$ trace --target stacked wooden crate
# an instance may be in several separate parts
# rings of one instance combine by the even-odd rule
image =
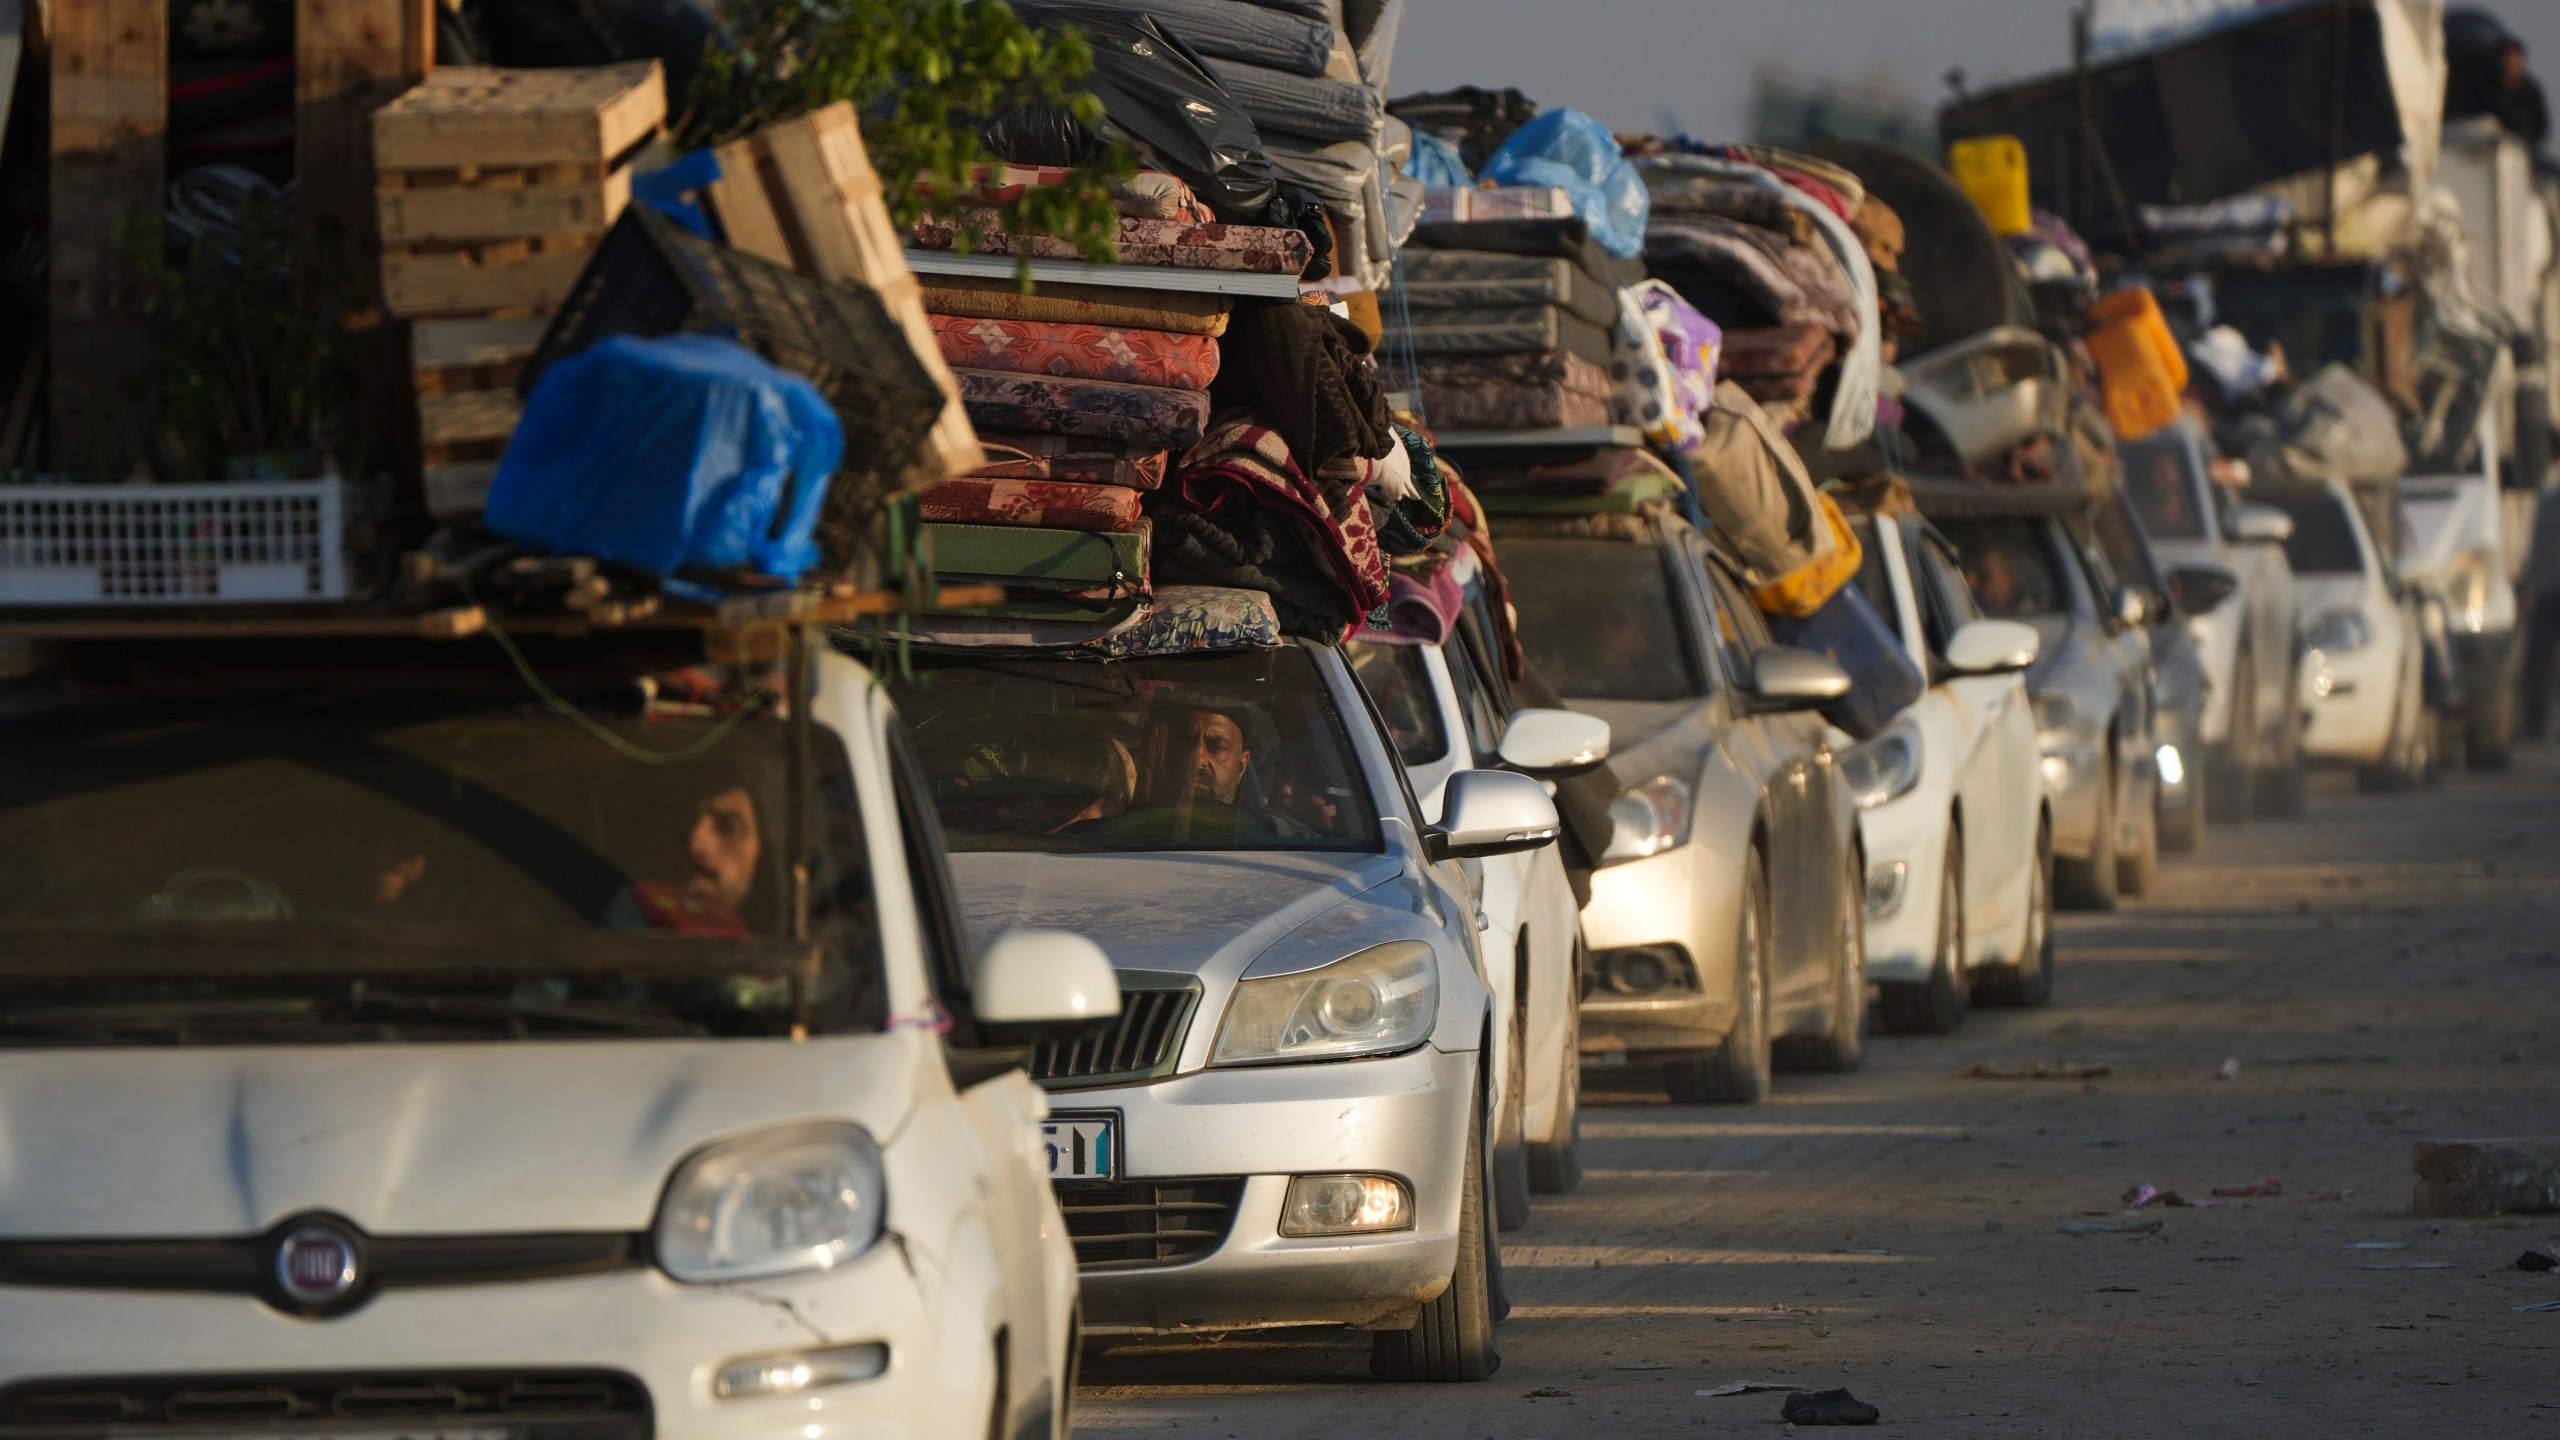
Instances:
[[[384,299],[391,313],[411,319],[424,475],[429,509],[440,516],[476,511],[520,412],[513,382],[597,244],[630,199],[633,156],[657,135],[667,113],[663,77],[655,61],[583,69],[509,70],[442,68],[374,116],[373,136]]]

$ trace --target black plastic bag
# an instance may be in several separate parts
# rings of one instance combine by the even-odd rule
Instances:
[[[1224,223],[1287,224],[1275,175],[1254,123],[1224,90],[1214,66],[1143,13],[1074,0],[1023,0],[1013,8],[1027,24],[1052,33],[1070,26],[1082,32],[1093,50],[1094,68],[1085,83],[1102,103],[1109,129],[1147,146],[1157,162],[1185,181]],[[993,152],[1015,163],[1037,165],[1089,164],[1113,135],[1093,132],[1061,108],[1031,107],[993,118],[984,125],[981,138]]]

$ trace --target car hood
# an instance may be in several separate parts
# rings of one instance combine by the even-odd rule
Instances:
[[[2452,566],[2457,556],[2466,549],[2492,550],[2495,533],[2495,492],[2485,481],[2475,477],[2453,476],[2445,477],[2409,477],[2400,484],[2401,508],[2408,521],[2409,548],[2397,561],[2400,573],[2413,577],[2433,577]]]
[[[1696,699],[1665,701],[1612,701],[1568,699],[1569,707],[1609,722],[1612,732],[1611,772],[1623,783],[1632,786],[1661,773],[1693,781],[1701,758],[1717,738],[1708,702]]]
[[[888,1144],[910,1110],[928,1036],[909,1031],[798,1042],[744,1039],[81,1049],[12,1052],[0,1066],[0,1235],[15,1237],[203,1237],[255,1234],[296,1213],[332,1211],[376,1236],[646,1230],[675,1164],[710,1139],[808,1118],[854,1120]]]
[[[1122,970],[1203,975],[1222,970],[1229,979],[1292,933],[1346,901],[1395,879],[1404,869],[1398,857],[1384,853],[1234,852],[1069,855],[1013,852],[955,853],[951,861],[973,947],[982,948],[1008,929],[1023,927],[1075,931],[1098,942]]]

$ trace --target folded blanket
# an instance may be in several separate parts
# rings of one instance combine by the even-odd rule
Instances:
[[[1207,336],[1086,324],[939,315],[928,315],[944,359],[954,367],[1103,380],[1195,390],[1206,389],[1216,375],[1219,362],[1219,342]]]
[[[1830,333],[1813,324],[1725,330],[1720,364],[1723,372],[1737,379],[1764,377],[1791,377],[1811,371],[1818,372],[1836,354],[1836,344]]]
[[[1682,176],[1651,187],[1652,214],[1689,213],[1711,215],[1779,232],[1795,244],[1815,245],[1818,238],[1811,218],[1766,187],[1705,176]]]
[[[1301,231],[1274,227],[1216,224],[1191,224],[1166,220],[1122,218],[1117,248],[1119,264],[1295,276],[1306,270],[1313,246]],[[1086,258],[1071,244],[1049,236],[1015,236],[992,227],[993,215],[982,211],[976,218],[988,227],[973,247],[973,253],[1077,261]],[[918,220],[912,233],[916,247],[930,251],[954,250],[958,226],[949,218],[929,217]]]
[[[1386,572],[1367,498],[1356,485],[1328,491],[1302,470],[1287,443],[1249,411],[1224,417],[1164,488],[1149,498],[1146,510],[1158,537],[1152,563],[1167,583],[1190,582],[1258,590],[1271,596],[1283,632],[1335,643],[1350,635],[1387,596]]]
[[[1259,126],[1325,141],[1374,142],[1385,114],[1378,92],[1362,84],[1293,74],[1252,64],[1229,61],[1216,67],[1224,89]]]
[[[1591,239],[1588,222],[1578,215],[1552,219],[1509,219],[1419,224],[1406,242],[1407,248],[1489,251],[1518,255],[1558,256],[1572,260],[1579,268],[1612,289],[1631,285],[1645,276],[1644,264],[1612,255]]]
[[[1614,326],[1603,326],[1553,306],[1411,311],[1409,333],[1412,350],[1421,355],[1488,354],[1524,351],[1569,350],[1605,367],[1611,357]]]
[[[1335,45],[1336,29],[1323,19],[1297,15],[1243,0],[1147,0],[1146,4],[1126,6],[1152,15],[1164,30],[1202,54],[1218,60],[1247,62],[1298,75],[1322,76]],[[1230,67],[1221,64],[1217,69],[1223,80]]]
[[[1727,330],[1770,324],[1812,324],[1840,335],[1856,335],[1860,323],[1835,266],[1811,249],[1794,245],[1778,232],[1705,214],[1675,212],[1654,218],[1648,225],[1645,263]],[[1695,284],[1701,275],[1710,283]]]
[[[1168,467],[1168,453],[1162,449],[1143,449],[1080,436],[983,430],[977,433],[986,461],[972,473],[976,478],[1056,481],[1115,486],[1135,490],[1153,490],[1162,483]]]
[[[1010,525],[1107,532],[1129,532],[1140,526],[1140,491],[1126,487],[1061,481],[981,477],[947,479],[929,487],[919,497],[921,518],[927,521]]]
[[[1201,391],[962,369],[954,371],[972,425],[999,430],[1020,430],[1098,438],[1150,449],[1184,450],[1199,442],[1209,414],[1208,397]]]
[[[1451,430],[1499,430],[1596,427],[1611,424],[1613,412],[1610,399],[1556,386],[1493,380],[1451,386],[1425,376],[1421,386],[1425,412],[1433,425]]]
[[[1354,324],[1314,305],[1280,304],[1253,307],[1239,313],[1228,345],[1230,357],[1242,360],[1219,392],[1233,404],[1250,407],[1284,442],[1293,458],[1312,475],[1342,456],[1383,459],[1398,444],[1367,335]]]
[[[1213,213],[1179,177],[1163,171],[1140,170],[1112,190],[1112,202],[1123,216],[1208,224],[1216,219]],[[974,166],[971,182],[953,198],[965,204],[990,205],[1012,200],[1030,188],[1061,185],[1072,172],[1071,167],[996,163]]]
[[[1616,291],[1562,257],[1513,256],[1496,252],[1407,249],[1396,291],[1411,309],[1502,308],[1554,304],[1598,325],[1612,323],[1617,311]]]
[[[1010,277],[919,276],[925,309],[937,314],[1137,328],[1216,337],[1226,332],[1231,304],[1225,296],[1067,284],[1043,284],[1030,294],[1020,293]]]

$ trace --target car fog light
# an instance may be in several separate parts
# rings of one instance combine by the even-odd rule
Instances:
[[[2175,744],[2162,744],[2156,751],[2156,762],[2160,781],[2164,786],[2175,788],[2183,785],[2186,777],[2182,756]]]
[[[1694,988],[1685,954],[1678,946],[1644,946],[1599,952],[1592,961],[1604,988],[1618,995],[1641,997],[1669,990]]]
[[[1904,895],[1908,873],[1906,862],[1890,861],[1873,866],[1868,873],[1864,903],[1866,917],[1871,920],[1886,918],[1897,911]]]
[[[1411,1190],[1403,1181],[1388,1176],[1347,1174],[1293,1177],[1286,1194],[1278,1230],[1283,1237],[1307,1237],[1354,1234],[1408,1229],[1414,1224]]]
[[[713,1394],[723,1399],[788,1396],[820,1388],[876,1378],[886,1370],[890,1354],[886,1344],[872,1343],[770,1355],[731,1362],[720,1369],[713,1382]]]

